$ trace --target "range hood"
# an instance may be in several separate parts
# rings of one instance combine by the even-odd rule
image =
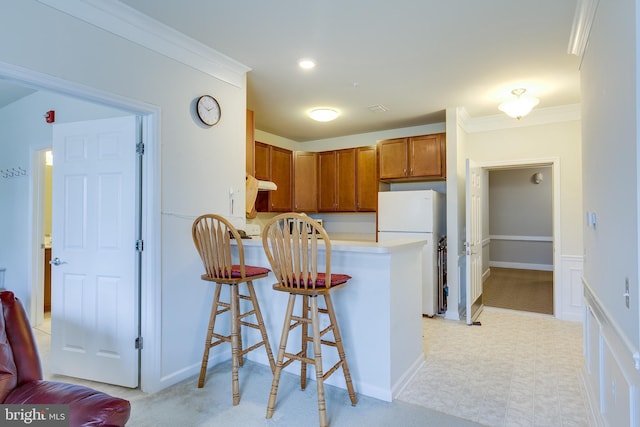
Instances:
[[[274,182],[261,180],[258,180],[258,191],[272,191],[277,190],[277,186]]]

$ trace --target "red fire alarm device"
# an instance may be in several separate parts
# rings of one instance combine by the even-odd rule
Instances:
[[[44,116],[46,120],[46,123],[54,123],[55,121],[55,111],[53,110],[51,110],[47,112],[46,113]]]

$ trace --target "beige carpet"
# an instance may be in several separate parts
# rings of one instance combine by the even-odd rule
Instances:
[[[546,314],[553,314],[553,272],[547,271],[512,269],[492,267],[490,277],[483,283],[483,301],[485,306]]]

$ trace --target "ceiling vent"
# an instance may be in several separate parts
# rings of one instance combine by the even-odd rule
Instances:
[[[369,110],[373,112],[385,112],[389,110],[389,108],[381,104],[375,104],[377,105],[372,105],[368,107]]]

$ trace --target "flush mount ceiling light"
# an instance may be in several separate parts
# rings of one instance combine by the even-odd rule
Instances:
[[[301,59],[298,63],[299,67],[306,70],[314,68],[316,64],[315,63],[312,59],[304,58],[306,59]]]
[[[310,117],[314,120],[322,122],[326,122],[331,121],[337,118],[339,114],[337,110],[329,108],[317,108],[312,110],[308,113]]]
[[[513,89],[511,93],[517,98],[506,101],[499,105],[499,109],[509,116],[518,119],[518,120],[530,113],[533,108],[539,103],[539,99],[527,96],[523,96],[526,91],[527,90],[524,88]]]

